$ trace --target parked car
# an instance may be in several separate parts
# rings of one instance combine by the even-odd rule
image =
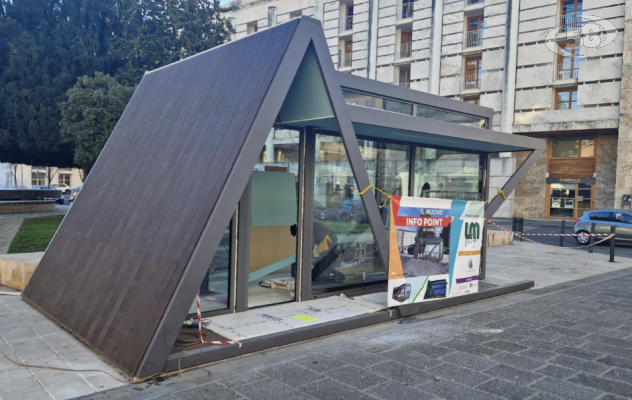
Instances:
[[[632,210],[621,210],[611,209],[609,210],[591,210],[584,212],[582,216],[576,220],[574,227],[574,233],[578,234],[585,233],[590,233],[592,223],[595,223],[595,233],[606,234],[610,233],[611,226],[615,226],[616,232],[615,238],[617,241],[628,242],[632,241]],[[577,236],[576,239],[580,245],[585,245],[589,243],[589,236]],[[595,237],[593,242],[600,239]]]
[[[337,221],[337,215],[336,211],[325,207],[321,203],[314,201],[314,219],[320,221]]]
[[[75,199],[79,193],[81,189],[82,188],[76,188],[71,190],[69,199],[69,203],[72,204],[72,203]]]
[[[60,190],[63,194],[70,194],[71,192],[71,188],[66,184],[54,184],[52,185],[56,190]]]

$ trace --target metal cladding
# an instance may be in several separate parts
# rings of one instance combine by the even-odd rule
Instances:
[[[23,294],[26,300],[79,338],[128,375],[142,377],[162,371],[196,293],[250,178],[251,173],[308,49],[314,50],[336,123],[359,187],[368,188],[370,183],[354,130],[355,119],[342,98],[341,80],[334,69],[322,29],[318,21],[302,17],[145,74],[74,204],[64,220]],[[493,137],[508,136],[486,130],[462,127],[404,116],[401,128],[420,133],[426,127],[436,130],[435,136],[449,136],[448,141],[467,140],[480,133],[483,143],[494,143]],[[388,241],[375,199],[369,191],[362,199],[384,263],[388,261]],[[515,176],[504,187],[508,195],[543,151],[538,140],[516,137],[515,141],[533,152]],[[385,111],[363,109],[359,116],[364,124],[383,126]],[[393,96],[430,98],[408,89],[393,88]],[[361,83],[357,78],[349,79],[349,87]],[[384,88],[365,79],[367,87]],[[437,98],[440,105],[449,106],[448,100]],[[501,199],[495,198],[490,207],[498,207]],[[398,115],[389,113],[387,121]]]

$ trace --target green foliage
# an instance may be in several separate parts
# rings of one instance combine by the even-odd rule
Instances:
[[[75,142],[61,132],[60,121],[62,117],[59,105],[67,100],[67,93],[82,76],[94,76],[97,72],[109,75],[130,86],[136,86],[145,71],[157,68],[220,44],[228,39],[231,29],[226,19],[219,15],[219,1],[181,0],[0,0],[0,162],[63,167],[75,166],[79,159],[85,167],[86,149],[81,147],[75,155]],[[93,140],[91,153],[98,153],[104,140],[100,137]],[[92,129],[100,133],[105,122]],[[99,103],[96,99],[89,104]]]
[[[35,0],[0,0],[3,12],[0,16],[0,86],[0,161],[5,162],[68,167],[73,165],[73,145],[62,139],[59,126],[60,113],[58,104],[64,100],[66,91],[74,84],[77,76],[117,65],[110,61],[107,22],[107,6],[112,7],[114,1],[90,0],[77,1]]]
[[[124,66],[119,72],[119,78],[127,83],[136,84],[145,72],[174,62],[219,45],[228,40],[232,29],[226,19],[222,16],[218,0],[164,0],[160,1],[148,0],[122,0],[120,11],[117,16],[117,29],[121,32],[112,42],[112,52],[126,62]]]
[[[52,217],[30,218],[24,219],[16,235],[12,241],[7,254],[37,252],[45,251],[62,221],[63,216],[54,216]]]
[[[74,143],[75,148],[74,157],[74,163],[88,173],[93,165],[114,128],[126,105],[133,94],[134,88],[120,84],[114,77],[97,72],[93,78],[86,76],[79,78],[75,86],[67,92],[68,100],[60,104],[62,119],[60,123],[62,134],[67,141]]]

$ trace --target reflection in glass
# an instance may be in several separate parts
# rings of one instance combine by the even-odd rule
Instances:
[[[337,220],[314,218],[312,258],[312,291],[316,294],[338,289],[345,286],[369,282],[384,281],[386,277],[383,265],[377,251],[374,238],[366,217],[365,209],[359,196],[359,189],[355,180],[341,138],[316,134],[315,158],[314,201],[323,208],[319,210],[328,216],[337,215]]]
[[[414,195],[421,197],[468,200],[482,200],[482,193],[481,184],[482,170],[480,166],[480,155],[428,148],[415,148],[415,180]]]
[[[552,143],[552,157],[577,157],[579,148],[579,138],[575,137],[568,138],[553,138]]]
[[[578,184],[577,201],[577,218],[581,217],[583,213],[591,208],[592,186],[591,184]]]
[[[299,135],[298,131],[273,129],[270,133],[251,178],[250,242],[249,263],[248,308],[295,300],[296,242],[296,230],[298,201],[297,190]]]
[[[413,115],[413,104],[409,103],[382,98],[363,93],[346,90],[342,90],[345,101],[348,104],[385,110],[409,115]],[[480,128],[484,128],[486,124],[486,119],[478,117],[465,115],[436,109],[421,105],[416,105],[416,116],[419,117],[462,125]]]
[[[573,184],[550,184],[550,217],[566,217],[570,218],[574,217],[576,193],[577,185]]]
[[[408,195],[410,163],[410,146],[365,140],[358,140],[358,142],[369,177],[371,183],[382,190],[392,195]],[[387,227],[390,204],[387,202],[385,206],[380,211],[384,222]],[[378,204],[383,205],[387,197],[379,192],[375,191]]]
[[[582,148],[581,153],[581,157],[594,157],[594,138],[592,137],[582,137],[582,142],[581,146]]]
[[[231,223],[229,223],[202,283],[199,290],[200,296],[200,308],[202,312],[209,312],[228,308],[229,304],[229,287],[231,251]],[[197,312],[197,306],[195,300],[189,312],[193,314]]]

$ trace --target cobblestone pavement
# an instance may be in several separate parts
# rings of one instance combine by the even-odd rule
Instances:
[[[349,332],[228,361],[207,367],[214,373],[212,380],[201,383],[191,383],[178,376],[156,383],[115,389],[88,397],[92,399],[158,399],[162,400],[209,399],[400,399],[483,399],[531,399],[617,400],[632,397],[632,268],[545,288],[487,300]]]
[[[524,220],[524,233],[535,233],[556,234],[561,233],[561,220]],[[615,260],[617,257],[632,258],[632,245],[617,243],[615,253]],[[556,246],[560,245],[560,237],[528,237],[537,242]],[[495,219],[491,219],[506,229],[512,230],[512,219]],[[605,254],[609,254],[610,251],[607,243],[595,246],[594,253]],[[564,240],[564,247],[579,247],[577,241],[572,237],[566,237]],[[573,233],[573,228],[575,220],[566,220],[565,234]],[[577,250],[587,252],[587,249],[579,249]],[[495,228],[488,225],[488,229]],[[517,237],[513,240],[519,240]]]
[[[11,219],[6,219],[0,220],[0,254],[6,254],[8,250],[13,239],[17,233],[22,223],[23,219],[21,218],[13,218]]]

